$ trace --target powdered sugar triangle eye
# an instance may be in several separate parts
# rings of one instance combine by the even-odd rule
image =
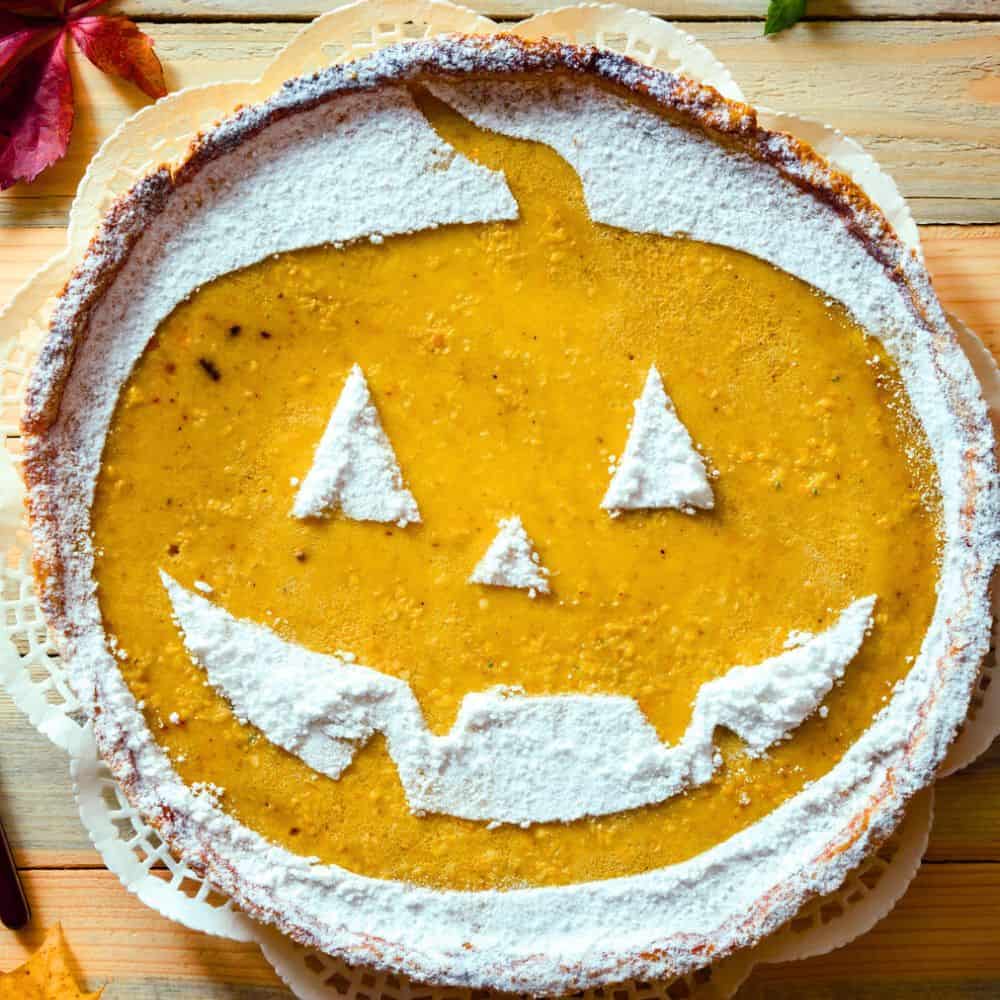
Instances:
[[[642,394],[635,403],[635,415],[624,452],[601,504],[614,515],[623,510],[650,509],[711,509],[715,503],[704,463],[664,388],[660,374],[655,366],[650,367]]]
[[[401,526],[421,520],[415,499],[405,485],[395,452],[382,426],[361,366],[353,365],[315,454],[312,466],[297,492],[292,513],[297,518],[328,516],[338,508],[350,519],[383,522],[395,522]]]
[[[493,586],[526,589],[533,598],[536,593],[548,594],[549,590],[548,576],[550,571],[542,565],[534,546],[518,516],[499,521],[499,529],[489,547],[474,569],[469,582]]]

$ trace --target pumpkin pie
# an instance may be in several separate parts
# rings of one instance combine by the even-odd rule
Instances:
[[[706,86],[602,50],[499,36],[416,41],[296,81],[199,138],[182,164],[155,170],[112,208],[60,300],[26,400],[27,474],[40,596],[106,760],[130,798],[174,850],[252,913],[312,947],[433,982],[545,993],[688,972],[764,937],[818,893],[831,891],[895,828],[910,797],[929,783],[963,719],[988,641],[990,579],[997,561],[998,485],[992,431],[975,381],[918,259],[859,188],[812,150]]]

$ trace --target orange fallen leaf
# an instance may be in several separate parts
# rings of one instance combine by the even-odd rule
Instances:
[[[105,73],[118,75],[134,84],[150,97],[157,98],[163,96],[166,92],[162,67],[153,50],[152,41],[129,19],[119,16],[87,16],[70,20],[68,24],[70,35],[91,62]]]
[[[89,993],[82,993],[70,969],[70,958],[61,926],[57,923],[47,930],[44,941],[38,949],[24,964],[9,972],[0,974],[0,1000],[99,1000],[104,989]]]

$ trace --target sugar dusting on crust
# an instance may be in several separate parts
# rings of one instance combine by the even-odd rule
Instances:
[[[382,426],[362,369],[356,363],[349,373],[305,478],[297,493],[293,507],[293,515],[298,518],[326,516],[339,508],[349,519],[396,523],[401,527],[421,520],[416,500],[405,485],[395,452]]]
[[[611,52],[502,37],[437,39],[393,47],[364,60],[288,83],[269,103],[247,109],[205,137],[176,177],[159,170],[116,206],[61,301],[26,400],[27,463],[38,577],[48,620],[59,631],[78,695],[92,716],[102,753],[132,800],[170,845],[249,911],[317,949],[436,982],[550,993],[635,977],[647,979],[690,970],[756,941],[792,917],[808,897],[832,890],[895,826],[909,797],[930,782],[965,713],[988,636],[988,584],[997,561],[998,489],[992,435],[977,384],[948,327],[922,266],[858,189],[796,139],[759,128],[752,110],[684,78],[644,67]],[[264,840],[182,783],[148,729],[107,648],[96,598],[88,513],[108,422],[119,390],[151,331],[155,309],[136,327],[139,294],[209,213],[219,226],[195,234],[218,239],[203,256],[218,273],[244,264],[232,245],[243,224],[241,204],[225,200],[246,170],[263,170],[262,205],[293,206],[316,190],[325,164],[364,148],[371,115],[402,113],[406,103],[393,83],[417,78],[479,86],[492,74],[528,71],[553,71],[552,108],[531,108],[545,93],[526,89],[510,111],[536,130],[551,113],[554,145],[570,126],[582,151],[606,136],[609,114],[631,126],[627,136],[663,131],[662,120],[641,107],[578,107],[584,118],[567,126],[565,80],[600,81],[667,109],[691,126],[686,135],[716,164],[716,137],[727,138],[722,187],[706,185],[698,171],[671,178],[703,210],[694,221],[709,229],[754,213],[768,222],[765,244],[740,247],[771,260],[784,243],[798,258],[791,270],[843,302],[885,345],[897,362],[936,459],[943,501],[943,547],[937,608],[917,661],[872,725],[831,771],[753,826],[687,862],[631,877],[571,886],[481,893],[445,892],[365,878],[299,857]],[[445,151],[438,155],[452,192],[429,203],[452,209],[451,222],[514,215],[505,186]],[[419,227],[402,213],[415,200],[388,176],[382,201],[364,170],[355,170],[360,218],[316,243]],[[403,178],[412,178],[411,148],[385,141],[382,151]],[[329,130],[321,157],[307,157],[291,171],[288,158],[323,132]],[[750,177],[753,201],[742,205],[727,196],[730,182]],[[322,173],[325,205],[335,204],[336,171]],[[177,279],[191,290],[212,275],[190,269]],[[635,161],[625,158],[628,191],[642,190]],[[346,122],[356,129],[351,143],[333,141]]]

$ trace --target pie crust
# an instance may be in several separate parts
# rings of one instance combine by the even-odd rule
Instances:
[[[90,714],[101,753],[131,800],[177,853],[254,916],[274,924],[300,942],[351,961],[406,972],[420,981],[553,994],[633,978],[646,980],[686,973],[760,940],[792,917],[810,897],[831,891],[895,828],[909,799],[929,783],[961,725],[989,638],[991,578],[997,563],[1000,505],[993,433],[977,382],[940,308],[923,266],[862,191],[802,142],[759,126],[753,110],[689,79],[645,67],[612,52],[503,36],[457,36],[405,44],[289,84],[263,105],[247,108],[197,141],[182,165],[152,172],[112,208],[61,298],[28,390],[23,419],[36,578],[47,619],[57,636],[80,700]],[[89,530],[90,493],[76,454],[67,452],[66,437],[86,427],[95,373],[114,378],[114,358],[87,349],[91,317],[156,219],[202,172],[277,122],[346,96],[401,82],[439,83],[528,73],[598,81],[761,163],[816,202],[881,270],[907,310],[907,336],[887,348],[904,369],[904,378],[931,445],[940,478],[943,545],[937,608],[920,656],[886,708],[832,771],[751,828],[688,862],[626,878],[570,886],[481,893],[446,892],[364,878],[332,866],[317,866],[259,837],[182,783],[153,738],[115,666],[96,601]]]

